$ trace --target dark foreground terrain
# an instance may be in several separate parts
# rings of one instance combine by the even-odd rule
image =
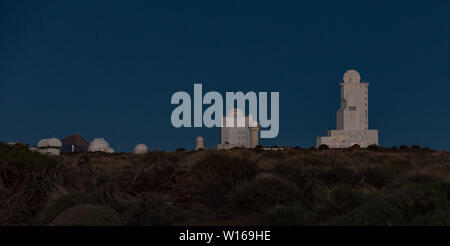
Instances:
[[[387,149],[303,150],[299,149],[272,151],[236,149],[228,151],[208,150],[193,152],[152,152],[147,155],[91,153],[64,154],[58,157],[49,157],[28,151],[26,147],[0,144],[0,225],[450,225],[450,152],[419,149]]]

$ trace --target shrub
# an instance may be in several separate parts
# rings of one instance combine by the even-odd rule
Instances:
[[[44,211],[44,217],[45,215],[44,223],[48,223],[55,219],[61,212],[69,208],[79,205],[90,203],[96,203],[96,199],[92,196],[89,196],[85,194],[81,193],[73,193],[61,197],[49,205]]]
[[[360,145],[356,144],[353,145],[347,149],[351,150],[356,150],[360,149]]]
[[[120,215],[113,209],[109,207],[105,206],[96,205],[88,204],[81,205],[75,206],[64,211],[57,217],[54,220],[51,224],[53,226],[116,226],[121,225]]]
[[[379,148],[379,146],[375,144],[372,144],[366,147],[368,148],[366,149],[371,150],[378,150]]]
[[[247,211],[263,211],[268,208],[278,205],[286,205],[291,204],[298,200],[299,196],[299,193],[294,184],[269,173],[261,173],[254,179],[237,186],[231,195],[231,199],[234,208],[240,211],[242,210]]]
[[[323,184],[329,186],[335,186],[341,184],[355,185],[359,182],[361,181],[362,177],[356,172],[350,169],[343,167],[334,167],[336,168],[325,169],[318,172],[315,178]]]
[[[56,157],[41,154],[37,152],[30,151],[27,146],[18,144],[14,145],[10,145],[2,143],[0,143],[0,159],[8,162],[20,168],[26,169],[32,171],[38,171],[46,169],[52,169],[58,166],[58,161]]]
[[[411,148],[411,150],[419,150],[422,148],[418,145],[412,145]]]
[[[436,183],[434,184],[423,184],[404,187],[391,193],[386,193],[366,202],[347,214],[336,219],[333,224],[346,225],[439,225],[443,224],[448,225],[450,222],[450,203],[449,199],[450,191],[450,183]]]
[[[311,225],[315,224],[316,214],[312,210],[307,208],[301,204],[294,204],[296,205],[286,206],[279,205],[270,209],[265,213],[269,220],[271,226],[300,226]]]
[[[405,151],[409,150],[409,147],[406,145],[400,145],[399,150]]]
[[[364,179],[364,182],[373,186],[377,188],[380,188],[389,184],[395,177],[394,173],[393,173],[388,170],[378,167],[371,167],[373,168],[368,168],[361,170],[361,175]]]
[[[192,187],[193,196],[200,201],[205,202],[210,206],[215,207],[224,204],[226,194],[231,191],[233,185],[253,178],[257,174],[256,164],[248,159],[244,159],[233,157],[226,152],[221,154],[215,153],[208,154],[202,159],[193,164],[189,173],[189,183]]]
[[[330,149],[328,145],[324,144],[322,144],[317,148],[321,150],[327,149]]]
[[[274,169],[277,165],[277,164],[285,159],[285,157],[281,152],[275,151],[268,151],[270,152],[265,152],[259,156],[257,160],[256,161],[258,168],[264,171],[270,171]]]
[[[125,214],[124,219],[127,225],[138,226],[144,226],[148,225],[157,226],[163,226],[170,225],[174,220],[180,216],[180,211],[174,204],[167,195],[163,195],[154,193],[156,194],[150,194],[141,200],[133,201],[128,207],[124,213]]]

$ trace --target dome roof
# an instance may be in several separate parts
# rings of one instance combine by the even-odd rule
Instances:
[[[91,152],[94,152],[99,151],[103,152],[113,153],[114,151],[110,146],[108,142],[103,138],[96,138],[91,142],[90,142],[88,150]],[[112,152],[111,151],[112,149]]]
[[[243,111],[237,108],[233,108],[235,109],[230,110],[227,115],[228,116],[233,116],[234,114],[234,117],[243,117],[244,115],[244,113],[242,112]]]
[[[68,136],[62,140],[63,147],[64,146],[76,146],[78,151],[88,151],[89,143],[89,142],[79,135],[77,134],[73,134],[69,136]]]
[[[137,144],[134,149],[133,153],[138,154],[143,154],[148,153],[148,147],[144,144]]]
[[[360,83],[361,78],[359,73],[355,70],[347,70],[344,74],[343,79],[344,83]]]
[[[50,147],[57,148],[61,148],[62,144],[60,140],[56,138],[50,138],[46,139],[43,139],[38,142],[37,147],[40,148],[46,148]]]

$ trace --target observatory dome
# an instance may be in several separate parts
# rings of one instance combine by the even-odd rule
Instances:
[[[361,78],[359,73],[355,70],[347,70],[344,74],[343,79],[344,83],[360,83]]]
[[[137,144],[134,149],[133,153],[138,154],[143,154],[148,153],[148,147],[144,144]]]
[[[233,109],[229,111],[227,116],[232,117],[230,116],[238,117],[242,117],[244,116],[244,112],[243,114],[242,110],[236,108],[234,109]]]
[[[91,142],[90,143],[88,148],[89,152],[94,152],[98,151],[103,152],[113,153],[114,151],[110,146],[108,142],[103,138],[96,138]]]
[[[61,148],[62,144],[60,140],[56,138],[49,138],[47,139],[43,139],[39,141],[37,147],[40,148]]]
[[[84,139],[84,138],[77,134],[73,134],[67,137],[62,140],[62,152],[88,152],[89,142]]]

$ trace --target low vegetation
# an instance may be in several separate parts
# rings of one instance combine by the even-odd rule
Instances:
[[[402,146],[398,148],[383,148],[376,146],[335,150],[324,147],[317,149],[294,148],[281,150],[245,149],[162,152],[154,151],[144,155],[95,153],[77,153],[51,157],[29,151],[25,146],[18,145],[12,146],[0,143],[0,225],[128,225],[135,226],[158,225],[450,225],[450,152],[424,149],[419,146]]]

